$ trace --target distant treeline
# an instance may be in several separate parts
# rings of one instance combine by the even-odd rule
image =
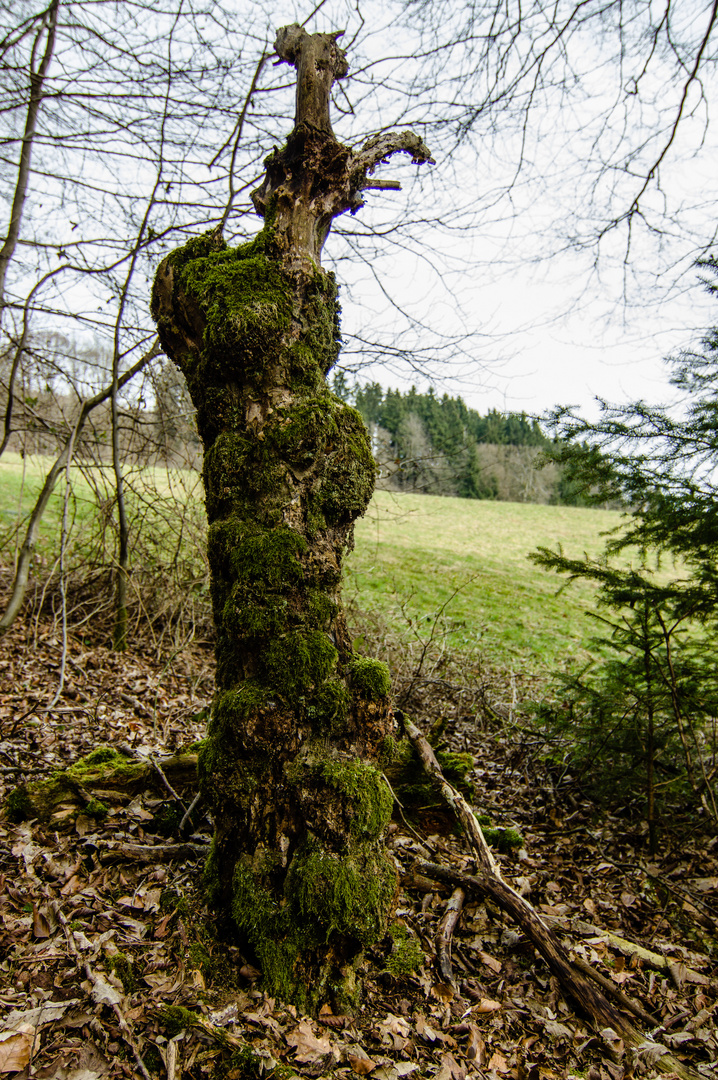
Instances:
[[[374,453],[382,469],[378,486],[392,490],[479,499],[575,505],[581,502],[574,490],[569,476],[553,463],[542,464],[541,450],[552,445],[537,420],[522,413],[503,413],[491,408],[484,416],[466,405],[460,397],[438,396],[432,389],[422,394],[413,387],[407,392],[383,388],[379,383],[349,386],[340,373],[334,380],[333,389],[341,398],[354,404],[363,417],[371,434]]]

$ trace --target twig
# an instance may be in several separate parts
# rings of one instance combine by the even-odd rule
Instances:
[[[435,940],[439,970],[445,981],[451,986],[455,988],[455,983],[452,965],[451,950],[452,936],[461,914],[466,896],[464,889],[458,885],[447,902],[444,915],[440,922],[436,933]]]
[[[125,860],[133,860],[145,863],[170,861],[175,859],[190,860],[198,860],[206,857],[209,850],[209,844],[201,844],[185,843],[161,845],[147,845],[127,843],[118,843],[114,845],[104,845],[100,853],[100,861],[104,864]]]
[[[100,979],[93,970],[88,960],[83,962],[77,950],[73,936],[63,912],[57,903],[53,902],[52,909],[58,922],[62,927],[64,935],[78,971],[84,974],[98,992],[98,999],[102,992],[105,981]],[[145,1080],[152,1080],[136,1045],[133,1033],[117,1002],[111,1002],[105,998],[105,1003],[110,1004],[126,1042],[132,1052],[137,1066]],[[109,986],[104,987],[109,993]]]
[[[182,819],[179,826],[180,835],[188,820],[191,820],[191,812],[195,809],[201,798],[201,791],[198,791]]]
[[[184,802],[168,780],[163,770],[152,754],[149,754],[149,760],[162,781],[165,788],[172,797],[182,808],[186,815],[189,813]]]
[[[398,809],[403,822],[407,829],[421,845],[431,852],[436,854],[436,850],[429,840],[425,838],[409,823],[404,814],[403,810],[403,806],[393,789],[392,786],[385,773],[381,774],[391,794]],[[403,714],[398,710],[394,713],[399,720],[403,719]]]
[[[167,1045],[167,1055],[166,1066],[167,1080],[175,1080],[176,1076],[177,1058],[177,1053],[178,1049],[177,1042],[177,1036],[176,1038],[171,1039]]]

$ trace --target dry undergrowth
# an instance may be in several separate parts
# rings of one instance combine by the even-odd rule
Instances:
[[[238,1080],[265,1075],[459,1079],[475,1076],[536,1080],[573,1075],[605,1080],[655,1075],[649,1052],[632,1056],[609,1032],[595,1033],[575,1011],[534,951],[493,905],[469,897],[453,937],[454,987],[436,967],[436,937],[451,892],[412,873],[416,859],[432,858],[463,869],[471,865],[453,823],[431,797],[393,822],[389,842],[403,881],[390,934],[368,954],[362,969],[365,1002],[354,1016],[305,1017],[263,994],[250,957],[214,940],[205,923],[200,889],[201,853],[212,829],[199,806],[182,838],[176,832],[182,812],[158,775],[145,791],[131,797],[107,791],[100,814],[60,809],[51,823],[0,821],[1,855],[0,1070],[9,1075],[72,1080],[127,1076]],[[499,855],[505,875],[531,900],[580,956],[654,1015],[663,1041],[706,1076],[712,1076],[716,1059],[718,845],[697,826],[665,831],[661,858],[648,863],[642,831],[623,818],[602,814],[566,781],[558,786],[536,752],[539,744],[514,718],[514,708],[530,681],[527,676],[485,672],[478,661],[449,655],[438,638],[426,645],[365,623],[360,629],[368,649],[384,650],[395,670],[397,699],[425,729],[445,722],[446,749],[472,754],[474,803],[496,826],[518,830],[523,842]],[[64,692],[50,714],[43,711],[58,686],[60,642],[56,627],[46,615],[29,614],[4,637],[0,665],[0,777],[6,795],[19,781],[46,777],[100,745],[124,746],[137,756],[159,755],[202,737],[202,709],[211,694],[212,653],[205,643],[159,654],[150,634],[121,656],[98,643],[105,631],[99,623],[69,636]],[[604,930],[642,944],[666,961],[663,971],[623,954]],[[187,807],[196,793],[190,785],[176,793]]]

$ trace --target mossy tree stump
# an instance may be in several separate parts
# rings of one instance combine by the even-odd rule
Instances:
[[[340,604],[342,561],[352,542],[354,520],[365,511],[373,491],[375,467],[362,417],[331,394],[325,379],[339,353],[339,310],[334,277],[320,269],[320,252],[334,216],[360,207],[366,187],[397,187],[366,178],[380,161],[401,150],[418,162],[430,161],[429,151],[411,131],[377,136],[356,153],[335,140],[328,117],[331,84],[349,70],[335,35],[315,34],[292,25],[279,31],[275,47],[280,58],[298,68],[297,116],[286,146],[268,157],[265,181],[252,197],[265,226],[252,242],[230,249],[215,231],[189,243],[163,260],[156,277],[151,304],[163,347],[186,375],[203,443],[213,609],[217,632],[217,689],[200,766],[201,787],[214,815],[215,839],[206,874],[212,902],[228,930],[232,926],[260,964],[268,990],[309,1010],[328,1000],[346,1004],[356,991],[355,968],[363,948],[383,935],[396,886],[395,871],[385,855],[383,837],[393,801],[380,770],[394,731],[386,666],[354,655]]]

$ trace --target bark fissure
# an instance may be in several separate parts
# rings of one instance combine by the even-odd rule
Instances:
[[[346,1006],[356,991],[355,966],[363,948],[383,935],[396,886],[396,873],[384,850],[383,836],[393,802],[381,772],[394,730],[386,666],[354,655],[340,602],[342,563],[352,544],[354,520],[365,511],[373,491],[375,467],[362,417],[330,392],[325,379],[340,350],[339,311],[335,279],[320,268],[319,253],[334,216],[361,205],[359,194],[367,174],[386,154],[404,150],[420,162],[430,158],[421,141],[408,132],[356,154],[335,139],[329,119],[330,86],[349,69],[334,35],[310,35],[296,25],[278,31],[277,54],[298,69],[296,124],[284,148],[269,156],[265,181],[253,199],[266,224],[254,241],[231,249],[216,232],[190,242],[160,264],[151,304],[163,347],[186,375],[205,449],[204,470],[213,610],[217,633],[217,689],[200,766],[201,787],[215,819],[215,839],[205,875],[213,904],[261,968],[268,989],[311,1010],[327,999]]]

